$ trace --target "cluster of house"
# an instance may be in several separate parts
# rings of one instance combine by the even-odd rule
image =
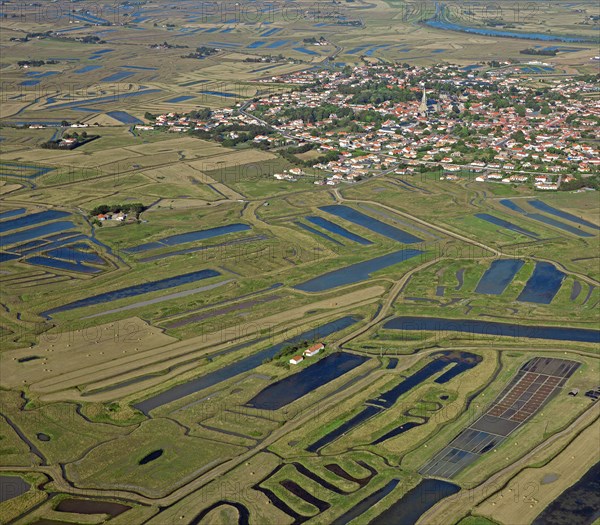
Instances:
[[[550,81],[548,92],[565,98],[546,106],[544,112],[526,107],[532,101],[545,106],[549,100],[513,69],[490,70],[479,76],[456,66],[443,65],[428,67],[416,67],[399,71],[391,66],[363,66],[354,68],[351,73],[311,70],[273,77],[267,80],[307,86],[305,89],[265,96],[249,106],[248,111],[260,111],[260,116],[278,124],[273,126],[283,134],[295,137],[298,142],[317,143],[321,152],[335,150],[341,153],[337,160],[313,166],[342,177],[331,177],[328,183],[334,184],[341,180],[350,180],[400,164],[433,164],[451,172],[467,168],[500,174],[500,180],[507,179],[511,182],[525,182],[527,174],[541,173],[558,175],[575,171],[586,174],[600,170],[600,151],[597,146],[585,142],[600,116],[600,102],[594,98],[582,99],[579,95],[594,92],[593,82],[570,78]],[[387,118],[381,125],[359,122],[360,131],[334,128],[338,116],[333,112],[318,122],[306,122],[301,119],[285,119],[281,114],[289,107],[317,108],[325,104],[332,104],[355,112],[374,111]],[[344,87],[370,86],[378,80],[382,86],[410,89],[420,96],[423,85],[446,84],[449,92],[428,93],[408,101],[373,103],[352,103],[353,97]],[[499,96],[512,101],[509,107],[495,107],[493,98]],[[493,160],[486,162],[477,158],[479,152],[493,150]],[[457,136],[464,126],[470,129],[470,134]],[[519,139],[512,136],[517,132],[524,133]],[[549,190],[554,182],[542,186]],[[364,151],[365,155],[356,155],[356,151]]]
[[[297,365],[305,359],[303,358],[311,357],[317,354],[326,347],[323,343],[317,343],[304,350],[303,355],[296,355],[292,357],[289,361],[290,364]]]
[[[319,153],[335,151],[339,157],[326,163],[317,163],[312,167],[325,171],[326,178],[317,184],[332,184],[354,181],[368,175],[394,169],[399,174],[409,174],[422,165],[440,168],[450,175],[466,169],[473,173],[479,170],[482,181],[521,182],[532,181],[535,174],[545,175],[547,181],[535,180],[535,186],[541,189],[556,189],[568,173],[579,172],[583,177],[600,172],[600,149],[590,138],[600,118],[600,99],[585,96],[596,93],[594,82],[575,77],[547,80],[543,89],[532,85],[531,78],[514,68],[502,67],[496,69],[480,66],[475,70],[447,64],[432,66],[402,68],[389,65],[367,65],[335,71],[312,69],[264,79],[258,82],[305,86],[299,90],[267,94],[251,103],[244,113],[233,108],[215,109],[208,118],[196,118],[171,112],[158,116],[152,125],[139,125],[139,129],[165,128],[174,132],[184,132],[190,129],[208,131],[222,124],[262,124],[265,119],[285,142],[314,144]],[[316,122],[284,117],[287,108],[322,108],[325,104],[352,109],[357,118],[350,127],[336,127],[338,117],[334,111]],[[357,88],[373,89],[374,85],[413,91],[412,100],[357,103],[354,97]],[[359,119],[364,112],[377,113],[382,117],[379,123]],[[291,180],[295,174],[279,173],[274,176],[281,180]],[[257,136],[255,142],[274,141],[273,137]],[[434,91],[426,88],[431,85],[448,87]],[[499,101],[511,101],[508,107],[498,106]],[[535,109],[536,104],[544,109]]]
[[[103,222],[103,221],[112,220],[119,221],[121,222],[126,220],[128,215],[122,212],[117,212],[119,213],[115,213],[97,214],[96,219]]]
[[[260,125],[259,120],[236,112],[234,108],[213,109],[211,115],[208,119],[204,118],[193,118],[188,115],[183,115],[173,112],[162,114],[157,116],[154,123],[148,125],[144,124],[136,125],[134,129],[143,130],[151,130],[165,128],[172,132],[185,132],[191,129],[198,131],[209,131],[221,125],[240,124],[247,124]],[[268,139],[268,137],[259,135],[255,139],[257,142]],[[235,132],[232,132],[231,138],[236,138]]]
[[[283,180],[295,182],[299,179],[297,177],[305,175],[305,172],[300,168],[292,168],[283,170],[283,173],[276,173],[273,175],[275,179],[279,180]]]

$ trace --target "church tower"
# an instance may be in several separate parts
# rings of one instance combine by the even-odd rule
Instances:
[[[425,87],[423,89],[423,93],[421,102],[419,106],[418,113],[419,116],[426,116],[427,114],[427,98],[426,94]]]

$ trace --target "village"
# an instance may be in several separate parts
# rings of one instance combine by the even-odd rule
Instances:
[[[315,162],[311,167],[323,172],[324,178],[314,183],[334,185],[382,173],[405,175],[440,170],[442,179],[455,182],[467,176],[478,182],[493,182],[513,184],[531,184],[538,190],[557,190],[563,185],[571,189],[589,187],[590,176],[600,173],[600,153],[593,141],[593,129],[600,121],[600,102],[586,97],[598,90],[592,79],[574,78],[548,80],[543,87],[533,86],[532,80],[517,67],[506,63],[490,69],[483,64],[466,67],[444,64],[430,67],[362,66],[340,70],[308,70],[262,80],[295,86],[292,90],[259,98],[235,108],[214,109],[208,119],[170,113],[157,116],[153,124],[137,126],[140,130],[160,129],[176,132],[203,132],[230,127],[225,139],[238,139],[245,126],[261,126],[270,132],[253,135],[249,142],[276,150],[284,145],[307,145],[321,155],[331,154],[325,162]],[[305,174],[301,169],[274,174],[275,179],[295,182]]]

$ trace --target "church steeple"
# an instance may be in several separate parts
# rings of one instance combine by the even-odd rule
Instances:
[[[425,116],[427,113],[427,99],[425,87],[423,89],[423,93],[421,102],[419,106],[418,113],[419,116]]]

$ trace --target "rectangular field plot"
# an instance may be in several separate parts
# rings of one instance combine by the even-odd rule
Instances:
[[[579,366],[578,362],[562,359],[537,357],[524,364],[512,380],[497,397],[484,415],[463,431],[447,446],[424,466],[419,472],[424,475],[446,478],[452,478],[482,455],[501,444],[507,437],[535,414],[567,381]]]

